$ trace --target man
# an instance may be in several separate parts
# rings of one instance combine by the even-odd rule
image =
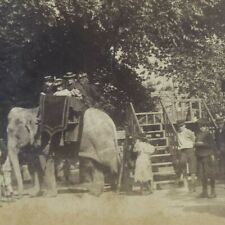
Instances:
[[[202,186],[202,192],[199,197],[204,198],[214,198],[216,197],[215,188],[215,143],[212,134],[209,132],[207,127],[208,121],[204,119],[199,119],[198,123],[199,131],[197,132],[195,145],[196,147],[196,152],[197,160],[198,164],[199,174],[201,178]],[[207,191],[208,181],[210,182],[211,193],[208,196],[208,189]]]
[[[223,177],[225,174],[225,134],[224,119],[222,117],[218,117],[216,120],[217,126],[218,126],[215,132],[215,140],[218,153],[220,161],[220,172],[221,170]]]
[[[85,103],[90,107],[95,105],[95,104],[98,100],[99,99],[99,95],[97,91],[95,86],[89,82],[89,81],[88,77],[86,73],[81,73],[80,75],[79,73],[78,81],[82,89],[82,91],[81,92],[84,98]]]
[[[53,85],[54,83],[54,77],[52,76],[45,76],[44,79],[43,89],[41,93],[42,94],[53,94],[54,90],[53,91],[54,87]]]
[[[189,191],[193,192],[195,191],[196,175],[197,169],[197,165],[194,147],[195,141],[195,133],[190,130],[186,128],[185,123],[183,120],[179,120],[178,122],[177,120],[178,136],[178,149],[180,152],[180,165],[181,173],[185,174],[185,178],[184,183],[185,181],[188,185],[188,181],[191,181],[190,185],[187,187],[189,187]]]
[[[52,95],[59,96],[71,96],[71,94],[69,90],[65,88],[65,83],[63,79],[59,78],[57,78],[54,83],[54,85],[56,89],[55,93]]]
[[[76,97],[78,99],[82,100],[82,96],[81,92],[77,87],[77,81],[76,74],[71,73],[73,72],[68,72],[67,74],[63,76],[64,79],[66,83],[66,89],[70,91],[71,95],[72,96]]]

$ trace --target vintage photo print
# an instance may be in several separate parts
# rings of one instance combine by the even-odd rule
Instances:
[[[225,82],[225,22],[224,18],[225,4],[224,0],[66,0],[0,0],[0,203],[0,225],[94,225],[126,225],[197,225],[202,224],[219,225],[225,223]]]

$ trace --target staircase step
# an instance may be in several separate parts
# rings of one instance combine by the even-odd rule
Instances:
[[[149,139],[154,141],[155,140],[167,140],[167,137],[161,137],[157,138],[151,138]],[[148,136],[147,135],[147,137],[148,137]]]
[[[169,184],[176,183],[176,180],[165,180],[161,181],[154,181],[155,184]]]
[[[164,176],[169,175],[175,175],[177,174],[173,171],[167,171],[159,172],[161,171],[157,172],[153,172],[153,175],[160,175]]]
[[[155,130],[151,131],[147,131],[146,134],[159,133],[165,133],[165,130]]]
[[[162,123],[143,123],[145,124],[141,124],[139,125],[143,127],[148,126],[162,126]]]
[[[173,165],[173,163],[171,162],[161,162],[159,163],[152,163],[152,166],[166,166]]]
[[[156,151],[158,151],[167,150],[168,146],[168,145],[163,146],[159,146],[155,145],[157,146],[153,145],[156,147]]]
[[[142,124],[140,125],[142,128],[144,132],[155,131],[163,131],[162,126],[162,124],[160,123],[156,123],[158,124]]]
[[[165,154],[170,153],[168,149],[168,146],[155,146],[156,148],[155,154]]]
[[[168,157],[172,155],[169,153],[163,153],[161,154],[155,154],[151,155],[151,158],[156,157]]]
[[[150,138],[161,138],[165,137],[165,131],[163,130],[159,131],[158,130],[154,131],[149,131],[145,132],[147,137]]]
[[[150,141],[150,145],[151,144],[154,146],[168,146],[168,139],[166,138],[154,138],[156,139],[152,139],[148,140]]]

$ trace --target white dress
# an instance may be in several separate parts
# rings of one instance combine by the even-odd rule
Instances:
[[[145,182],[149,181],[153,179],[152,167],[151,163],[150,156],[155,150],[155,147],[148,143],[137,140],[137,141],[134,147],[134,152],[138,152],[138,155],[136,161],[135,168],[135,172],[134,176],[135,182]]]

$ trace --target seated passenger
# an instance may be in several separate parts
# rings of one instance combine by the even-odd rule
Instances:
[[[57,96],[72,96],[70,91],[69,90],[65,88],[65,84],[63,79],[59,78],[58,77],[55,81],[54,85],[56,88],[56,92],[52,95]]]
[[[100,96],[96,88],[96,86],[90,83],[88,77],[87,73],[80,73],[78,79],[78,83],[82,91],[81,91],[85,102],[89,107],[94,106],[98,101],[100,97]]]
[[[76,74],[71,73],[73,72],[68,72],[63,78],[65,79],[66,83],[66,89],[70,91],[71,95],[72,96],[76,97],[76,98],[81,100],[82,99],[83,99],[81,92],[81,90],[79,90],[76,86],[77,81],[76,76]]]
[[[41,94],[43,95],[48,94],[53,94],[54,90],[53,91],[54,77],[52,76],[45,76],[44,78],[44,82]]]

